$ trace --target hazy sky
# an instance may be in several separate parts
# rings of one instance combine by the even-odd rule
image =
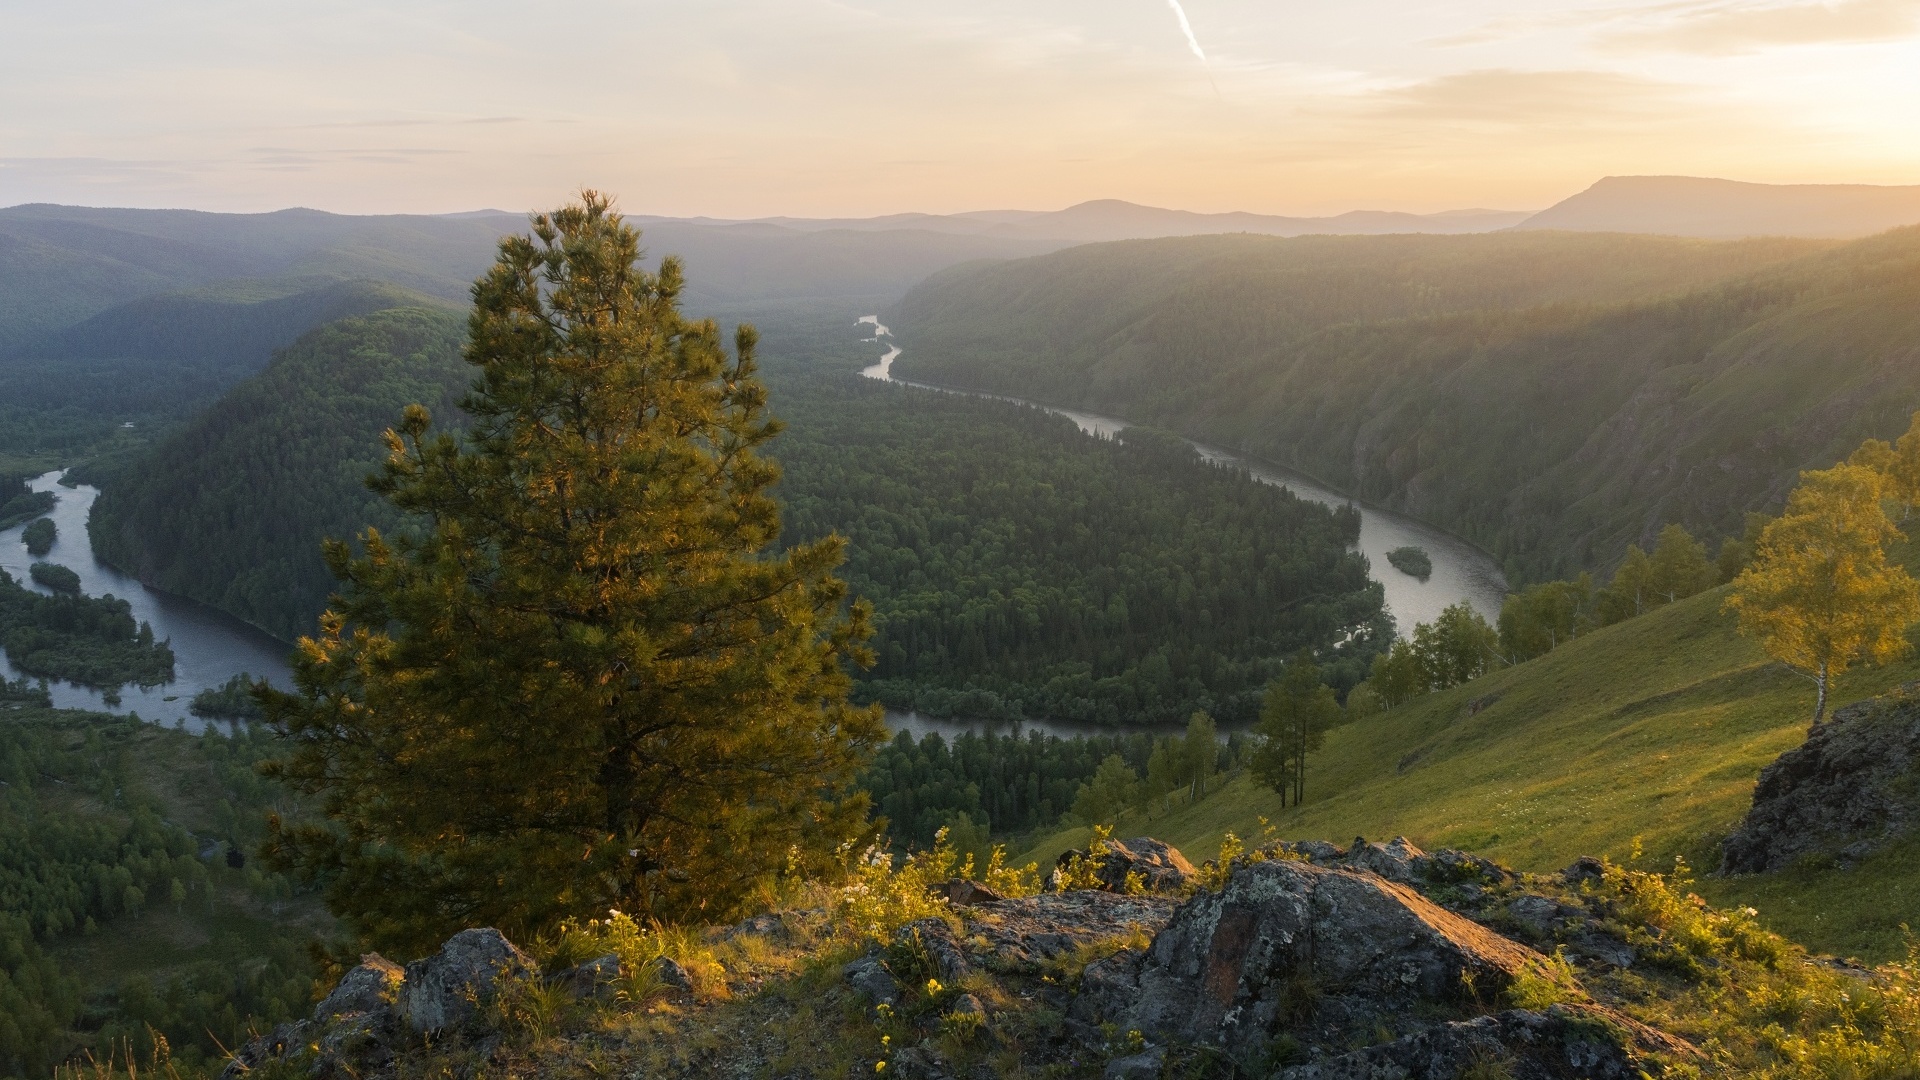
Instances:
[[[732,0],[541,3],[282,0],[54,3],[0,0],[0,206],[27,201],[253,210],[302,205],[351,212],[547,207],[583,184],[615,191],[630,212],[731,216],[1052,207],[1103,196],[1201,210],[1319,213],[1356,209],[1539,208],[1610,174],[1681,173],[1773,182],[1920,183],[1920,0],[1660,0],[1646,1],[1184,0],[1205,64],[1190,49],[1168,0]]]

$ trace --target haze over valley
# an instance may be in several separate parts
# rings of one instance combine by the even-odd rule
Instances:
[[[849,1077],[1901,1080],[1920,1070],[1920,546],[1920,168],[1907,109],[1920,12],[1900,3],[1374,4],[1289,12],[1234,0],[957,6],[738,0],[695,8],[324,3],[299,10],[44,9],[0,15],[19,54],[0,80],[0,482],[0,1080]]]

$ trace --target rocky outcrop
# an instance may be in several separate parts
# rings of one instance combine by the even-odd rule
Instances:
[[[916,1080],[987,1079],[1000,1066],[953,1057],[968,1038],[1014,1053],[1035,1072],[1134,1080],[1171,1076],[1263,1075],[1295,1080],[1456,1080],[1461,1074],[1618,1080],[1660,1075],[1663,1060],[1699,1060],[1693,1048],[1592,1000],[1578,980],[1610,966],[1570,947],[1588,936],[1612,943],[1619,967],[1634,963],[1633,947],[1606,935],[1608,902],[1580,863],[1563,879],[1526,878],[1458,851],[1428,853],[1399,838],[1387,843],[1271,845],[1199,876],[1178,852],[1156,841],[1121,844],[1119,888],[1080,888],[1016,898],[989,898],[964,881],[941,886],[950,906],[939,917],[916,920],[841,966],[832,1009],[867,1009],[893,1035],[884,1074]],[[485,1004],[506,979],[538,977],[531,961],[493,930],[457,934],[435,955],[402,968],[369,954],[304,1021],[280,1028],[240,1050],[224,1077],[279,1062],[315,1080],[401,1076],[407,1053],[429,1045],[487,1057],[504,1044]],[[754,935],[765,941],[737,955],[755,956],[781,938],[802,949],[845,942],[824,909],[756,919],[706,936],[717,943]],[[771,1029],[756,1022],[688,1057],[675,1077],[763,1073],[772,1045],[744,1049]],[[617,957],[605,955],[547,978],[577,999],[621,1007],[611,991],[625,974]],[[1191,885],[1180,894],[1140,890],[1141,866],[1184,867]],[[699,996],[676,993],[670,1013],[706,1025]],[[688,988],[686,972],[662,958],[661,981]],[[1542,954],[1566,946],[1580,969]]]
[[[1086,864],[1103,889],[1116,892],[1129,892],[1130,884],[1149,892],[1171,892],[1183,888],[1193,880],[1196,868],[1175,848],[1154,838],[1139,837],[1131,839],[1103,841],[1097,853],[1086,850],[1069,850],[1060,856],[1050,883],[1052,888],[1059,889],[1064,881],[1067,868],[1077,862]]]
[[[316,1007],[310,1020],[284,1024],[240,1047],[222,1071],[222,1080],[232,1080],[272,1062],[302,1055],[310,1058],[308,1073],[314,1077],[359,1076],[392,1062],[395,1052],[418,1037],[473,1025],[482,1006],[503,980],[537,975],[537,965],[494,928],[468,929],[450,938],[436,954],[400,968],[377,954],[367,954]]]
[[[1911,685],[1891,695],[1847,706],[1810,733],[1804,744],[1783,754],[1760,773],[1751,809],[1739,827],[1723,841],[1723,873],[1757,873],[1780,869],[1808,856],[1851,864],[1907,831],[1920,813],[1920,685]]]
[[[1369,1031],[1419,1011],[1420,1005],[1469,1006],[1481,999],[1493,1000],[1525,971],[1549,978],[1542,955],[1435,905],[1411,889],[1369,871],[1326,868],[1302,861],[1271,860],[1237,868],[1221,892],[1198,895],[1178,911],[1139,964],[1136,998],[1113,1019],[1157,1039],[1220,1045],[1237,1054],[1257,1050],[1285,1030],[1316,1027],[1318,1041],[1336,1042],[1353,1031]]]

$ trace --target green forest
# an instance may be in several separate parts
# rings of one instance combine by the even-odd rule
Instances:
[[[360,482],[385,458],[379,435],[408,403],[423,402],[437,415],[449,415],[469,374],[457,355],[465,325],[453,313],[408,307],[342,320],[313,331],[161,444],[125,484],[107,483],[92,511],[90,531],[97,555],[159,588],[221,608],[286,640],[309,631],[333,586],[317,548],[321,537],[352,537],[370,524],[386,529],[395,523],[391,513]]]
[[[16,668],[35,677],[67,680],[87,686],[111,690],[128,683],[151,687],[173,680],[174,656],[166,642],[156,642],[150,625],[134,621],[129,602],[111,596],[89,597],[78,595],[78,581],[67,568],[36,564],[30,573],[43,584],[62,591],[50,597],[27,588],[4,570],[0,570],[0,644]]]
[[[1303,647],[1325,650],[1335,683],[1353,685],[1392,633],[1364,559],[1348,550],[1359,529],[1356,512],[1328,509],[1201,460],[1181,441],[1140,429],[1121,442],[1087,439],[1068,420],[1004,403],[914,392],[861,379],[849,372],[850,319],[794,326],[768,334],[773,411],[789,425],[771,451],[783,467],[784,543],[798,543],[836,531],[849,539],[846,580],[876,607],[878,665],[862,677],[865,698],[933,714],[1007,719],[1042,716],[1106,723],[1180,720],[1206,709],[1226,723],[1249,721],[1281,658]],[[306,337],[159,448],[146,465],[103,489],[91,528],[100,555],[162,588],[213,604],[287,639],[308,631],[334,585],[319,556],[319,540],[397,524],[361,482],[383,456],[378,435],[414,400],[449,420],[469,372],[456,355],[462,327],[450,315],[404,308],[332,324]]]
[[[894,372],[907,378],[1001,392],[1160,426],[1302,470],[1353,494],[1441,525],[1496,553],[1515,585],[1607,569],[1669,522],[1712,540],[1741,533],[1746,512],[1776,509],[1800,469],[1836,461],[1864,437],[1897,434],[1920,389],[1920,370],[1905,359],[1920,328],[1920,228],[1838,245],[1800,241],[1712,242],[1595,234],[1520,233],[1467,237],[1203,237],[1097,245],[1011,263],[954,268],[916,287],[888,318],[904,349]]]
[[[127,719],[47,709],[44,691],[20,682],[0,685],[0,1076],[47,1076],[54,1065],[88,1050],[104,1061],[110,1049],[145,1059],[157,1032],[189,1071],[216,1062],[254,1030],[307,1011],[314,972],[306,943],[329,925],[285,877],[264,872],[245,856],[263,836],[266,812],[290,806],[282,792],[253,768],[275,745],[266,731],[224,733],[212,728],[197,737]]]

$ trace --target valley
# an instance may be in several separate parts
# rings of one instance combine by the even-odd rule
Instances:
[[[1599,616],[1595,596],[1632,543],[1650,547],[1665,525],[1754,558],[1749,512],[1776,513],[1800,469],[1844,458],[1861,440],[1905,427],[1913,347],[1903,302],[1918,249],[1910,232],[1836,239],[1679,240],[1550,230],[1457,235],[1181,236],[1071,246],[1043,232],[955,229],[934,241],[879,229],[649,223],[713,271],[693,303],[711,302],[712,335],[758,326],[756,369],[778,429],[759,452],[776,526],[760,568],[844,542],[834,616],[871,620],[866,661],[833,662],[845,674],[837,842],[874,841],[867,871],[818,851],[780,905],[840,874],[873,873],[939,842],[985,867],[997,845],[1015,850],[1004,884],[1102,837],[1147,834],[1227,874],[1238,853],[1283,842],[1395,837],[1471,852],[1543,880],[1586,855],[1688,891],[1815,952],[1887,964],[1920,900],[1914,844],[1903,833],[1859,858],[1816,855],[1765,874],[1718,876],[1719,844],[1740,823],[1757,775],[1805,737],[1806,684],[1769,659],[1724,608],[1742,562],[1720,562],[1685,592]],[[328,851],[310,762],[267,781],[250,764],[294,746],[275,733],[311,696],[247,700],[236,675],[294,688],[286,641],[328,630],[319,620],[346,559],[367,559],[369,525],[407,553],[443,519],[399,508],[364,478],[382,473],[383,433],[419,404],[458,440],[504,422],[466,409],[502,384],[475,379],[471,330],[451,298],[489,233],[511,222],[416,223],[417,250],[372,248],[353,222],[304,218],[279,248],[241,246],[172,271],[186,292],[131,275],[55,321],[17,331],[0,375],[33,392],[8,398],[0,443],[25,515],[0,532],[0,567],[34,594],[77,593],[129,601],[129,616],[171,647],[174,679],[111,690],[54,679],[42,689],[0,659],[0,722],[33,734],[21,761],[61,759],[47,783],[8,792],[22,814],[12,841],[45,862],[49,833],[40,824],[72,811],[108,832],[139,828],[156,805],[169,880],[21,925],[22,980],[70,964],[78,981],[37,983],[33,1037],[0,1048],[38,1080],[48,1061],[152,1024],[203,1075],[221,1052],[192,1026],[231,1035],[303,1012],[353,937],[418,952],[434,945],[439,919],[399,909],[368,918],[353,897],[375,871],[299,862],[293,851]],[[1502,653],[1513,589],[1559,575],[1588,599],[1573,633],[1527,652]],[[1390,697],[1385,672],[1417,639],[1423,649],[1469,649],[1461,674]],[[1920,678],[1912,655],[1842,676],[1834,704],[1873,699]],[[550,767],[579,730],[527,744],[514,768]],[[191,232],[192,221],[128,217],[139,245]],[[1279,687],[1304,665],[1318,718],[1290,712]],[[821,268],[811,282],[772,287],[781,260]],[[273,724],[196,715],[196,694]],[[552,861],[537,820],[513,857]],[[203,986],[221,964],[257,974],[218,993]],[[224,878],[205,840],[232,836],[236,862]],[[25,532],[33,519],[52,523],[51,546],[30,555]],[[471,790],[462,762],[430,774],[448,790]],[[416,794],[419,813],[457,813],[458,801]],[[338,956],[300,958],[302,941],[323,940]],[[550,726],[544,712],[480,722]],[[218,780],[174,793],[176,774]],[[147,398],[128,375],[168,381]],[[1895,544],[1895,561],[1915,569],[1914,547]]]

